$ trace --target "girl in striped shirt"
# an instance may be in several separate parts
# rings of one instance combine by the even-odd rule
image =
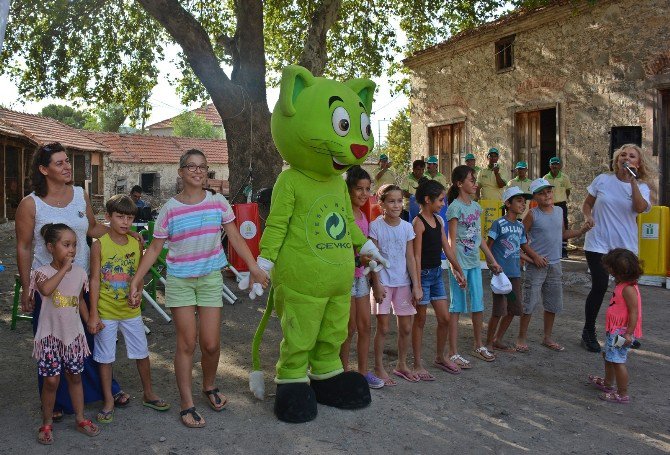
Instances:
[[[227,200],[220,194],[213,195],[202,188],[209,168],[203,152],[191,148],[180,159],[178,174],[182,178],[184,187],[180,193],[166,202],[162,208],[156,221],[153,240],[142,258],[136,274],[131,283],[131,294],[136,302],[140,301],[144,275],[155,262],[167,241],[167,282],[165,292],[165,304],[172,312],[177,338],[174,366],[181,403],[180,417],[185,426],[194,428],[203,427],[206,423],[194,406],[191,389],[193,354],[198,340],[202,355],[203,391],[207,404],[215,411],[222,411],[227,400],[215,385],[215,378],[220,356],[220,333],[223,284],[221,270],[228,263],[221,244],[221,227],[226,231],[229,245],[233,247],[249,267],[251,278],[250,287],[255,281],[266,287],[269,279],[267,274],[260,269],[234,222],[235,217]],[[196,312],[199,320],[199,327],[196,321]]]

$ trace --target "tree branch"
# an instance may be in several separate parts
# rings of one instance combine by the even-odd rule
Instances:
[[[326,45],[327,34],[331,27],[336,22],[341,5],[341,0],[323,0],[319,5],[313,14],[303,50],[300,57],[299,64],[309,70],[316,76],[322,76],[328,59]]]
[[[243,105],[243,95],[239,87],[232,83],[221,68],[220,64],[214,53],[209,36],[202,26],[188,11],[183,8],[178,0],[137,0],[149,14],[162,24],[172,37],[181,47],[189,64],[198,78],[206,88],[222,118],[234,116],[239,112]]]

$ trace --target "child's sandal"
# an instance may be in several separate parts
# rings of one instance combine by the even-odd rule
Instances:
[[[629,395],[623,396],[615,392],[610,392],[608,393],[604,393],[599,395],[599,399],[612,403],[627,404],[631,401]]]
[[[77,423],[76,428],[77,431],[91,437],[97,436],[100,432],[100,428],[96,425],[90,420],[86,419],[81,421]]]
[[[39,427],[38,432],[37,439],[39,443],[45,445],[49,445],[53,444],[52,427],[53,425],[50,424]]]
[[[594,385],[597,388],[606,393],[609,393],[615,391],[614,387],[608,386],[606,385],[605,380],[604,378],[593,375],[588,375],[588,379],[590,383]]]

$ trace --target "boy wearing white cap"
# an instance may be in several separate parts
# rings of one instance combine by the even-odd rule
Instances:
[[[542,263],[542,259],[527,243],[525,227],[519,220],[521,213],[525,210],[527,199],[533,198],[531,194],[523,192],[520,188],[513,186],[505,190],[502,197],[504,202],[506,211],[504,216],[493,222],[489,231],[487,243],[494,257],[512,284],[512,293],[505,295],[493,293],[492,298],[492,314],[488,324],[486,346],[490,351],[497,350],[512,352],[516,349],[502,340],[514,316],[522,316],[520,259],[530,262]]]
[[[537,178],[531,184],[530,189],[538,206],[530,210],[523,221],[528,237],[529,242],[533,249],[540,257],[528,264],[523,289],[523,314],[521,318],[519,335],[516,349],[521,352],[525,352],[529,350],[526,340],[528,326],[533,312],[541,301],[544,308],[544,335],[542,345],[554,351],[563,351],[564,347],[552,339],[552,331],[556,314],[561,311],[563,306],[562,291],[562,277],[561,258],[562,240],[577,237],[589,230],[587,224],[578,230],[566,230],[563,224],[562,208],[553,205],[553,186],[545,178]]]

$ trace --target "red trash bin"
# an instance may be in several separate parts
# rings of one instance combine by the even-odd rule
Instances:
[[[258,204],[254,203],[245,203],[241,204],[236,204],[232,206],[235,217],[235,223],[239,230],[241,235],[245,240],[254,258],[257,258],[260,252],[259,247],[260,238],[261,234],[260,229],[260,222]],[[239,271],[247,271],[249,270],[246,264],[231,245],[228,243],[228,262]]]

